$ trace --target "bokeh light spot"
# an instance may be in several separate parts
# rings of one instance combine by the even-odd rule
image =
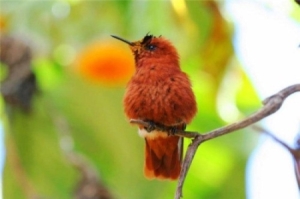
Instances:
[[[62,44],[55,48],[54,53],[53,55],[56,61],[60,64],[64,66],[70,65],[74,60],[75,58],[75,51],[73,47],[67,44]]]
[[[70,11],[70,6],[68,2],[63,1],[59,1],[54,3],[51,10],[52,10],[52,14],[57,18],[61,19],[67,17],[69,15]]]
[[[78,59],[76,64],[78,67],[80,74],[87,78],[95,83],[99,83],[110,86],[114,86],[123,85],[129,80],[132,75],[134,71],[134,60],[133,56],[128,47],[124,46],[119,43],[113,42],[96,42],[86,47],[79,55]]]

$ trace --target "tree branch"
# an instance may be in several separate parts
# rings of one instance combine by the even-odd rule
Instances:
[[[71,131],[70,126],[66,118],[56,109],[52,108],[52,118],[60,139],[61,149],[67,160],[71,165],[79,171],[81,178],[77,183],[76,187],[72,196],[76,199],[91,199],[95,198],[108,199],[112,199],[114,198],[108,189],[104,184],[101,179],[97,171],[92,164],[84,155],[79,153],[75,151],[74,146],[74,142]],[[49,105],[53,107],[55,106]]]
[[[178,182],[177,189],[175,195],[175,199],[180,199],[182,196],[182,188],[188,171],[190,167],[191,163],[199,145],[205,141],[227,134],[246,127],[257,122],[279,110],[283,103],[286,98],[290,95],[296,92],[300,91],[300,84],[296,84],[286,88],[275,94],[269,97],[263,101],[264,106],[259,110],[253,114],[243,120],[229,125],[209,132],[201,136],[197,136],[189,146],[184,159],[180,176]]]
[[[286,149],[288,151],[289,151],[292,156],[294,160],[295,172],[296,179],[297,181],[298,187],[300,190],[300,156],[299,139],[299,134],[298,136],[295,149],[291,147],[274,135],[268,131],[259,126],[253,125],[253,128],[257,131],[261,132],[269,136],[276,142]]]
[[[291,86],[290,86],[269,97],[264,100],[263,103],[264,106],[259,110],[251,115],[240,121],[211,131],[204,134],[200,134],[196,132],[192,132],[184,131],[179,130],[173,133],[175,135],[188,138],[194,138],[192,142],[188,147],[182,166],[175,195],[175,199],[179,199],[183,196],[182,194],[182,190],[184,182],[192,161],[197,150],[201,143],[208,140],[216,138],[220,136],[228,134],[251,125],[276,112],[282,105],[285,99],[290,95],[296,92],[300,92],[300,84],[296,84]],[[131,119],[130,122],[136,124],[146,127],[150,127],[152,125],[152,128],[169,133],[168,128],[161,125],[155,124],[154,125],[147,122],[141,120],[135,119]]]

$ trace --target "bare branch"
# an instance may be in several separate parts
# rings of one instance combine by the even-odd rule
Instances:
[[[257,131],[261,132],[269,136],[274,140],[284,147],[285,148],[290,152],[292,153],[290,154],[294,154],[294,152],[296,150],[293,149],[288,145],[282,141],[277,137],[265,129],[259,126],[255,125],[253,125],[252,128]]]
[[[243,120],[215,130],[209,132],[203,135],[195,137],[193,141],[189,146],[184,159],[180,176],[178,182],[177,189],[175,195],[175,199],[180,199],[182,196],[182,189],[187,173],[189,169],[194,156],[200,144],[205,141],[227,134],[246,127],[253,124],[274,113],[279,110],[282,104],[287,97],[292,94],[296,92],[300,91],[300,84],[296,84],[286,88],[275,94],[269,97],[263,101],[264,106],[259,110],[253,114]]]
[[[279,110],[283,103],[286,98],[290,95],[296,92],[300,91],[300,84],[296,84],[286,88],[271,96],[267,98],[263,101],[263,107],[259,110],[251,115],[240,121],[220,128],[216,129],[204,134],[200,134],[196,132],[191,132],[179,130],[171,134],[187,138],[194,138],[192,142],[189,146],[186,153],[182,166],[175,195],[175,199],[180,199],[182,196],[182,190],[184,182],[192,161],[197,150],[200,144],[205,141],[210,140],[229,133],[242,129],[251,125],[257,122],[274,113]],[[153,130],[154,129],[170,134],[169,127],[164,126],[159,124],[153,124],[142,120],[136,119],[131,119],[130,123],[139,125],[147,128],[151,126]]]
[[[280,144],[282,146],[288,151],[289,151],[292,156],[294,160],[295,174],[298,185],[299,190],[300,188],[300,149],[298,144],[299,138],[297,138],[297,144],[296,149],[291,148],[291,147],[274,135],[268,131],[259,126],[253,125],[253,128],[258,131],[264,133],[269,136],[276,142]]]
[[[53,107],[52,112],[53,112],[52,117],[53,120],[60,139],[61,148],[68,162],[75,168],[80,172],[81,178],[77,183],[76,187],[74,191],[74,199],[90,199],[95,198],[108,199],[112,199],[113,196],[104,184],[99,176],[97,171],[84,155],[79,153],[75,151],[73,142],[74,142],[69,124],[65,117],[61,113],[57,111]]]

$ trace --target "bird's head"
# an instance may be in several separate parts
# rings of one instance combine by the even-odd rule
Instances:
[[[139,67],[147,63],[152,62],[154,63],[178,65],[178,61],[179,59],[178,54],[175,48],[171,43],[171,42],[161,36],[157,37],[150,35],[147,34],[142,40],[131,42],[117,36],[111,36],[113,37],[124,42],[128,44],[133,53],[135,58],[136,66]]]

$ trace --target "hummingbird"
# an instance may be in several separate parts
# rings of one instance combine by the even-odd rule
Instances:
[[[184,130],[187,124],[191,122],[197,111],[197,107],[195,97],[191,87],[191,83],[187,74],[181,70],[177,51],[170,41],[161,36],[155,36],[147,34],[142,40],[131,42],[117,36],[111,35],[115,38],[128,44],[134,56],[135,62],[135,73],[129,81],[126,90],[123,102],[124,106],[124,112],[129,119],[136,119],[144,121],[150,124],[156,124],[174,130]],[[174,133],[168,133],[146,127],[142,125],[138,125],[138,134],[145,139],[145,156],[144,175],[149,178],[176,180],[180,176],[183,148],[183,138],[175,135]]]

